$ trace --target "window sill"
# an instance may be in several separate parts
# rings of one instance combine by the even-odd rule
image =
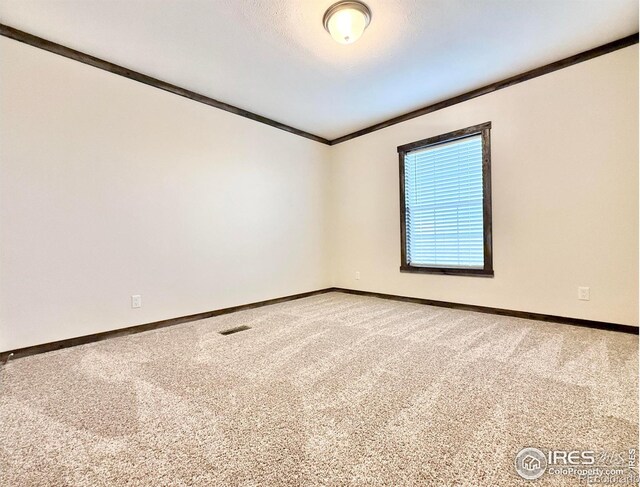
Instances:
[[[494,277],[494,273],[493,269],[477,269],[451,268],[429,267],[420,267],[407,265],[403,265],[399,267],[401,272],[434,274],[447,275],[469,276],[482,277],[487,277],[491,278]]]

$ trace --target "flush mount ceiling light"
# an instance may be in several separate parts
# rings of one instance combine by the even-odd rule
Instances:
[[[323,24],[325,28],[336,41],[342,44],[351,44],[361,37],[371,20],[371,11],[365,4],[358,1],[341,1],[334,4],[324,13]]]

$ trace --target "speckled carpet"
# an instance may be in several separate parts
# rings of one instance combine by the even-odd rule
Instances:
[[[524,482],[514,471],[514,457],[522,447],[627,452],[638,444],[638,336],[335,293],[331,293],[16,360],[0,368],[0,486],[409,486],[578,485],[577,477],[545,473],[539,480]],[[252,329],[223,337],[219,332],[242,324]]]

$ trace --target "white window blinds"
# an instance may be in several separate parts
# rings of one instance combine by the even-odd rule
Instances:
[[[482,135],[472,136],[408,152],[405,156],[406,241],[407,261],[410,266],[469,268],[483,269],[484,265]]]

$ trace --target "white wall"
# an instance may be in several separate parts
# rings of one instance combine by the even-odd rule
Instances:
[[[159,90],[5,38],[0,39],[0,351],[328,287],[330,280],[326,238],[327,146]],[[130,309],[131,294],[142,294],[143,308]]]
[[[633,325],[638,325],[638,51],[637,45],[529,81],[332,147],[331,187],[334,285],[341,287]],[[396,146],[491,120],[492,174],[494,278],[467,277],[400,273],[399,196]],[[591,287],[591,301],[577,301],[577,286]],[[362,280],[355,280],[355,271],[360,271]]]

